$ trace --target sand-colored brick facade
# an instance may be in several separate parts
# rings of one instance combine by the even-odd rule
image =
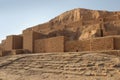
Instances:
[[[70,41],[66,42],[65,47],[65,51],[68,52],[73,52],[88,51],[95,51],[110,50],[120,50],[120,36],[111,36],[109,37],[105,37],[97,38],[86,40],[72,41]]]
[[[12,36],[7,36],[7,38],[5,42],[4,48],[6,49],[4,50],[9,50],[18,49],[22,49],[23,47],[23,37],[19,35],[10,35]]]
[[[56,37],[45,39],[36,40],[34,45],[35,49],[34,47],[35,50],[33,51],[37,53],[44,52],[42,53],[49,52],[64,52],[64,37],[62,36],[58,37]]]
[[[101,38],[91,39],[90,41],[91,47],[90,45],[91,51],[95,51],[106,50],[113,50],[114,48],[114,38],[112,37],[104,37],[106,38]]]
[[[77,41],[69,41],[65,43],[65,52],[75,52],[86,51],[90,51],[90,40],[81,40]]]
[[[23,49],[25,49],[29,51],[30,52],[34,52],[34,41],[38,39],[40,39],[44,37],[42,34],[35,32],[34,32],[30,30],[26,30],[24,31],[23,32]]]

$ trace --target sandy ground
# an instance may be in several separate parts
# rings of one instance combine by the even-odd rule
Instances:
[[[38,54],[20,55],[8,56],[4,57],[0,57],[0,80],[120,80],[120,57],[118,56],[105,54],[97,53],[76,53],[48,53],[44,54],[44,53],[42,54]]]

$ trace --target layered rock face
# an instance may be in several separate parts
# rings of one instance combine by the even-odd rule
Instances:
[[[26,30],[32,30],[43,34],[47,34],[48,36],[48,37],[65,36],[69,38],[71,40],[85,39],[97,37],[107,36],[112,35],[116,35],[120,34],[120,12],[115,12],[103,11],[93,10],[85,9],[77,8],[79,9],[74,9],[70,11],[68,11],[58,16],[46,23],[38,25],[28,29]]]

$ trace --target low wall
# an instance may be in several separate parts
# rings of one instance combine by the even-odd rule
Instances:
[[[65,44],[65,52],[73,52],[88,51],[93,51],[108,50],[114,50],[114,38],[112,37],[106,37],[102,38],[97,38],[86,40],[72,41],[67,41]],[[117,39],[116,40],[116,45],[117,45],[116,48],[120,48],[117,44]]]
[[[113,50],[114,48],[114,41],[113,37],[106,37],[102,38],[99,38],[91,39],[91,51],[95,51],[106,50]]]
[[[65,52],[75,52],[86,51],[90,51],[90,40],[82,40],[78,41],[69,41],[65,43]]]
[[[34,45],[34,51],[35,53],[46,52],[64,52],[64,37],[62,36],[58,36],[60,37],[56,37],[45,39],[43,39],[35,40]]]
[[[40,39],[44,37],[45,36],[37,32],[35,32],[30,30],[29,32],[29,30],[25,30],[24,32],[23,30],[23,49],[25,49],[29,51],[30,52],[34,52],[34,41],[38,39]]]

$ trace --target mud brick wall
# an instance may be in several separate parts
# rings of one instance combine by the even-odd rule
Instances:
[[[103,37],[105,38],[101,38],[91,39],[91,51],[95,51],[106,50],[113,50],[114,48],[114,41],[113,37]]]
[[[45,39],[40,39],[35,41],[35,51],[36,53],[45,52],[64,52],[64,37],[62,36],[58,36],[60,37],[56,37]]]
[[[116,31],[106,31],[108,32],[104,32],[104,36],[116,35],[118,35],[118,32]]]
[[[22,49],[23,47],[23,37],[18,35],[10,35],[12,36],[7,36],[7,38],[4,45],[5,50],[9,50],[18,49]]]
[[[120,37],[114,37],[114,49],[116,50],[120,50]]]
[[[7,36],[4,46],[5,50],[12,50],[13,48],[13,37],[11,36]]]
[[[0,50],[0,58],[2,55],[2,50]]]
[[[46,43],[45,45],[46,39],[41,39],[43,40],[39,39],[39,40],[35,40],[34,48],[35,46],[34,51],[36,53],[40,53],[38,52],[43,53],[47,52],[46,51],[46,45],[45,47]]]
[[[0,50],[4,49],[3,48],[1,43],[0,46]]]
[[[23,49],[25,49],[29,51],[30,52],[34,52],[34,41],[41,38],[43,38],[45,37],[41,34],[40,33],[29,30],[24,30],[23,33]]]
[[[78,51],[78,45],[79,41],[67,41],[65,44],[65,52],[76,52],[77,49]],[[79,43],[79,45],[80,45],[80,44]]]
[[[22,49],[23,47],[23,37],[21,36],[13,36],[13,49]]]
[[[78,41],[69,41],[65,43],[65,52],[75,52],[86,51],[90,51],[90,40],[82,40]]]

